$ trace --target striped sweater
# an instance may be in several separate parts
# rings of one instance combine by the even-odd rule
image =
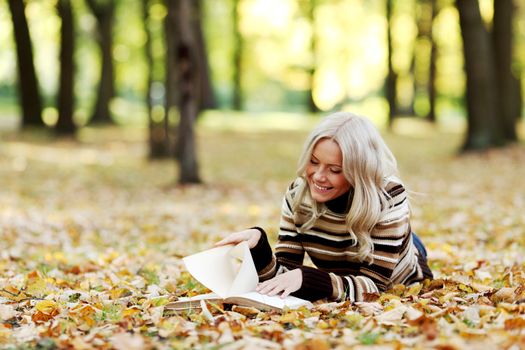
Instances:
[[[408,284],[433,277],[426,261],[413,243],[409,218],[409,207],[406,192],[402,184],[392,179],[387,182],[384,189],[390,196],[389,207],[384,209],[378,222],[370,233],[373,244],[373,262],[360,262],[348,253],[359,250],[356,242],[347,231],[344,210],[348,201],[348,194],[327,203],[327,210],[316,221],[311,228],[299,233],[298,229],[307,219],[311,206],[307,203],[302,203],[298,209],[299,213],[294,213],[292,207],[294,192],[298,182],[303,180],[297,179],[288,189],[283,200],[278,240],[274,255],[270,247],[266,234],[263,229],[256,227],[261,233],[261,239],[251,251],[261,281],[267,280],[277,275],[296,268],[302,269],[302,287],[292,295],[309,300],[317,300],[321,299],[361,301],[366,293],[378,293],[386,290],[396,284]],[[316,268],[303,265],[305,253],[309,255]],[[344,203],[343,210],[336,210],[338,201]]]

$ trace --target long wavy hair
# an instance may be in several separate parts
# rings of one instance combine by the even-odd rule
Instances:
[[[351,186],[353,193],[351,200],[349,211],[346,216],[346,223],[348,231],[355,240],[358,247],[355,258],[360,261],[367,261],[372,262],[373,245],[370,233],[379,220],[382,209],[386,207],[390,198],[384,188],[386,178],[398,176],[397,162],[395,158],[378,131],[368,119],[348,112],[338,112],[325,117],[310,134],[305,143],[299,161],[297,175],[304,181],[298,181],[293,202],[294,213],[298,214],[301,203],[310,203],[312,208],[311,216],[298,228],[301,233],[312,227],[317,219],[327,211],[326,206],[313,200],[306,177],[306,169],[311,159],[314,146],[322,139],[331,139],[339,145],[342,155],[342,167],[344,176]]]

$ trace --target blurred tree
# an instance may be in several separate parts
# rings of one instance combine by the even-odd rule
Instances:
[[[33,126],[44,126],[42,118],[42,104],[38,85],[38,81],[34,65],[32,47],[28,25],[25,13],[25,5],[23,0],[8,0],[10,10],[13,24],[15,41],[17,52],[18,78],[19,82],[18,87],[22,110],[22,128]]]
[[[203,70],[200,66],[204,60],[197,57],[204,52],[199,49],[198,31],[196,29],[198,21],[195,17],[199,15],[199,12],[195,12],[192,2],[196,0],[174,0],[176,6],[168,7],[168,11],[175,10],[177,33],[179,36],[176,42],[175,53],[177,63],[175,67],[178,74],[178,86],[180,121],[178,129],[177,150],[179,157],[179,184],[197,183],[201,182],[198,171],[198,167],[194,129],[194,123],[199,112],[200,101],[202,90],[201,85],[203,81],[201,75]]]
[[[191,1],[192,9],[192,15],[194,19],[193,23],[195,35],[197,54],[197,59],[199,59],[200,79],[201,79],[200,90],[200,103],[199,105],[200,109],[208,109],[216,107],[216,103],[211,79],[206,44],[202,28],[201,18],[203,17],[202,11],[201,0]]]
[[[502,127],[503,136],[506,141],[513,142],[517,141],[516,126],[517,119],[520,114],[520,102],[517,98],[520,94],[518,89],[520,83],[516,84],[517,79],[512,72],[513,44],[513,37],[512,33],[513,29],[513,4],[512,0],[496,0],[494,4],[493,33],[493,49],[495,61],[496,80],[498,96],[498,110]]]
[[[387,101],[389,105],[388,123],[388,127],[391,128],[394,119],[397,113],[397,91],[396,87],[397,83],[397,76],[394,70],[393,65],[393,47],[392,32],[391,28],[392,26],[393,4],[393,0],[386,0],[386,9],[387,31],[387,39],[388,53],[387,57],[388,71],[385,83],[385,93]]]
[[[312,58],[310,67],[307,69],[309,85],[308,86],[308,98],[307,102],[308,110],[313,113],[321,111],[315,102],[314,95],[314,81],[316,73],[317,67],[316,59],[317,55],[317,39],[315,13],[317,4],[317,0],[301,0],[306,16],[311,28],[310,47],[310,54]]]
[[[179,99],[177,89],[176,64],[177,66],[175,51],[177,45],[177,41],[179,36],[177,32],[177,19],[176,15],[177,11],[177,0],[166,0],[167,14],[164,20],[165,46],[166,46],[165,61],[165,105],[164,128],[166,137],[165,142],[167,150],[173,150],[178,158],[178,152],[174,149],[175,145],[174,141],[170,136],[170,115],[174,114]]]
[[[491,38],[481,19],[478,0],[456,0],[456,5],[460,13],[460,22],[464,45],[465,65],[467,76],[467,95],[468,129],[464,150],[483,149],[517,141],[516,123],[521,111],[521,94],[519,81],[512,73],[513,47],[513,5],[512,0],[503,0],[493,1],[494,13]]]
[[[463,42],[467,85],[466,90],[467,96],[467,112],[468,128],[463,150],[479,150],[504,144],[503,136],[498,118],[498,108],[495,68],[492,47],[490,37],[481,17],[478,0],[456,0],[456,6],[459,12],[461,32]]]
[[[430,122],[435,122],[436,118],[436,106],[437,90],[436,86],[437,70],[437,63],[438,47],[436,41],[434,37],[434,33],[433,29],[434,23],[439,11],[439,8],[436,0],[429,0],[430,4],[431,18],[430,20],[428,36],[430,41],[431,47],[429,68],[428,87],[429,110],[426,117]]]
[[[74,109],[74,70],[75,70],[73,57],[75,44],[74,18],[70,0],[58,0],[56,5],[59,16],[61,20],[61,35],[60,58],[60,83],[58,97],[58,119],[54,129],[58,134],[65,135],[74,135],[76,131],[76,126],[73,119]]]
[[[96,36],[101,52],[101,70],[97,98],[90,122],[91,123],[112,123],[110,111],[110,103],[115,94],[114,81],[114,69],[112,53],[113,47],[113,30],[115,7],[116,5],[114,0],[86,0],[87,3],[97,22],[97,31]]]
[[[142,10],[144,30],[146,37],[144,48],[144,53],[147,65],[146,80],[146,97],[145,95],[148,119],[149,143],[149,156],[151,159],[155,159],[167,157],[171,155],[169,149],[168,130],[164,123],[156,121],[153,117],[152,87],[153,83],[154,58],[152,46],[152,34],[150,28],[150,18],[149,14],[150,4],[150,0],[142,0]],[[167,118],[166,114],[163,118]]]
[[[243,110],[242,71],[243,67],[242,63],[243,59],[243,38],[240,29],[240,16],[239,16],[241,0],[233,0],[232,5],[233,42],[233,85],[232,108],[235,110]]]
[[[420,99],[426,99],[428,102],[425,118],[431,122],[435,122],[436,84],[436,69],[437,47],[433,34],[433,26],[438,10],[436,0],[422,0],[415,3],[416,7],[417,27],[418,32],[415,45],[414,45],[412,66],[414,81],[414,103]],[[416,113],[421,114],[415,106],[411,107]]]

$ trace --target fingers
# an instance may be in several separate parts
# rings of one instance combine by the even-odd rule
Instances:
[[[285,298],[295,291],[299,290],[302,284],[302,273],[300,269],[296,269],[279,275],[267,281],[261,283],[256,287],[256,291],[262,294],[273,296],[282,293],[280,298]]]
[[[243,236],[240,232],[236,232],[231,234],[218,242],[215,243],[215,246],[220,246],[232,244],[236,244],[241,242],[244,240],[245,240]]]
[[[232,240],[232,238],[233,237],[229,236],[215,243],[214,242],[214,246],[223,246],[225,245],[237,243],[236,241]]]
[[[293,290],[290,288],[286,288],[281,295],[281,299],[282,297],[283,299],[289,296],[294,290]]]
[[[279,283],[278,279],[274,279],[264,282],[258,286],[257,285],[256,291],[260,292],[259,293],[271,296],[277,295],[279,293],[284,289],[281,283]]]
[[[258,242],[261,235],[259,231],[252,229],[233,233],[221,240],[215,243],[214,246],[222,246],[232,244],[237,244],[243,241],[247,241],[250,248],[252,248],[256,246]]]

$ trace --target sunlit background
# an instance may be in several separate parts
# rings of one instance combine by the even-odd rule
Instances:
[[[314,20],[310,23],[299,0],[243,0],[239,10],[240,30],[244,43],[242,88],[245,100],[244,107],[248,112],[277,112],[306,113],[305,98],[309,83],[308,70],[314,65],[313,98],[322,111],[346,109],[368,115],[379,124],[385,123],[389,107],[384,97],[383,87],[387,69],[387,21],[385,15],[385,1],[343,0],[317,1]],[[117,97],[111,103],[112,114],[121,123],[145,124],[147,120],[144,98],[146,83],[145,75],[148,69],[143,52],[146,37],[142,23],[141,2],[134,0],[119,0],[116,14],[113,55],[115,61]],[[417,30],[415,0],[395,1],[392,23],[394,69],[398,75],[397,87],[400,109],[423,117],[429,110],[428,96],[415,93],[414,76],[427,74],[430,46],[428,40],[416,40]],[[440,1],[441,9],[435,19],[433,36],[438,47],[437,70],[437,107],[438,123],[453,119],[460,122],[464,117],[463,98],[465,87],[461,38],[457,11],[451,1]],[[43,117],[49,126],[57,122],[57,112],[54,103],[58,85],[59,70],[58,61],[60,20],[56,12],[56,0],[42,1],[29,0],[26,9],[34,51],[34,58],[45,107]],[[232,0],[224,1],[203,1],[203,23],[214,90],[220,110],[227,110],[231,107],[233,66]],[[80,124],[86,123],[96,96],[100,62],[99,52],[94,37],[96,21],[83,1],[73,1],[77,28],[75,93],[76,101],[75,119]],[[10,15],[6,2],[0,2],[0,117],[4,123],[18,119],[16,85],[16,54]],[[154,81],[152,96],[160,101],[163,97],[164,55],[163,19],[167,11],[162,1],[153,1],[150,10],[150,28],[153,34],[153,53],[156,60],[152,68]],[[522,71],[525,54],[525,21],[523,1],[519,1],[516,18],[515,48],[515,67]],[[483,18],[490,23],[493,9],[491,0],[480,0]],[[310,48],[312,36],[316,37],[315,55]],[[163,115],[162,106],[157,105],[153,115]]]

